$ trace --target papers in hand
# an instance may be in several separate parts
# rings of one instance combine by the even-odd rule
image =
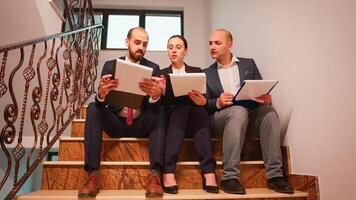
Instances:
[[[117,107],[121,106],[125,106],[138,109],[140,106],[143,99],[146,95],[139,87],[139,82],[143,81],[144,78],[151,79],[153,69],[152,68],[137,64],[128,62],[120,59],[117,59],[115,64],[114,64],[112,73],[112,77],[119,80],[119,85],[115,88],[106,96],[105,101],[108,103]]]
[[[145,78],[149,79],[151,78],[153,69],[152,68],[141,65],[135,63],[131,63],[117,58],[116,65],[113,70],[113,76],[114,78],[119,80],[119,84],[118,87],[114,88],[114,90],[119,91],[131,93],[145,96],[146,95],[139,87],[139,82],[140,82]]]
[[[265,94],[269,94],[269,93],[275,86],[278,82],[277,80],[245,80],[235,96],[234,100],[236,101],[243,100],[252,100],[256,101],[256,97],[258,97]]]
[[[193,90],[195,90],[203,94],[207,93],[206,92],[206,77],[205,73],[185,73],[183,74],[169,74],[171,81],[174,96],[177,97],[186,95]]]

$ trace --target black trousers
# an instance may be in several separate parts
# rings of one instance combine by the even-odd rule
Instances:
[[[203,173],[214,173],[216,164],[212,150],[211,139],[211,133],[209,125],[209,119],[206,112],[203,107],[180,104],[173,107],[169,108],[170,113],[168,121],[167,131],[166,136],[166,146],[164,160],[164,173],[174,173],[175,170],[179,152],[180,150],[185,136],[194,138],[194,142],[201,168]]]
[[[85,170],[89,172],[94,170],[98,170],[100,166],[100,161],[102,138],[102,131],[104,131],[111,137],[149,137],[149,146],[150,168],[159,171],[161,171],[163,167],[163,156],[165,137],[165,127],[164,108],[159,106],[150,108],[145,112],[141,114],[139,118],[135,119],[131,127],[126,124],[124,119],[120,119],[117,114],[112,112],[106,108],[98,105],[94,102],[89,104],[87,111],[87,115],[85,127]]]

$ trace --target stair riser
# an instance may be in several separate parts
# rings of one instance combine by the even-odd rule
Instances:
[[[148,145],[148,141],[126,142],[126,144],[117,146],[118,143],[123,143],[122,141],[118,142],[108,142],[104,141],[102,148],[111,150],[108,153],[105,149],[105,154],[101,156],[104,160],[109,159],[124,161],[127,159],[131,161],[136,160],[130,155],[122,155],[126,152],[134,154],[138,156],[142,162],[142,157],[145,161],[149,160],[147,155],[140,155],[143,154],[147,154]],[[84,143],[79,141],[61,141],[59,150],[60,149],[59,156],[61,160],[83,160],[84,150],[84,145],[78,143]],[[261,146],[260,145],[259,140],[246,140],[243,149],[241,156],[241,160],[245,161],[249,161],[262,160]],[[193,141],[184,141],[182,149],[180,153],[180,160],[196,160],[196,153],[195,146]],[[76,121],[72,123],[72,137],[84,137],[84,129],[85,121]],[[216,160],[221,160],[222,150],[222,140],[213,141],[214,151],[215,156]],[[103,138],[111,138],[103,131]],[[68,146],[68,143],[72,143],[76,146]],[[62,153],[61,148],[65,148]],[[120,159],[116,159],[117,155]],[[72,151],[75,151],[72,156]],[[127,151],[128,148],[131,151]],[[126,150],[123,153],[122,150]],[[116,153],[110,153],[111,151]],[[133,146],[134,150],[131,149]]]
[[[149,161],[148,148],[148,140],[143,140],[145,141],[139,140],[141,141],[103,141],[102,145],[101,156],[101,161]],[[77,161],[84,160],[84,141],[70,141],[61,141],[59,147],[59,161]],[[194,161],[198,160],[196,154],[195,146],[193,141],[185,141],[180,152],[179,161]],[[215,155],[216,160],[222,160],[221,155],[221,141],[214,141]]]
[[[148,150],[148,140],[140,140],[138,141],[103,141],[102,145],[101,156],[101,161],[149,161]],[[75,161],[84,160],[84,141],[62,140],[59,146],[59,160],[64,161]],[[193,140],[189,140],[183,142],[182,148],[179,154],[179,161],[194,161],[198,160],[197,158],[195,146]],[[245,146],[242,153],[241,160],[244,161],[249,161],[262,160],[260,153],[260,146],[258,142],[255,142]],[[216,160],[222,160],[222,143],[219,139],[219,141],[213,141],[214,155]]]
[[[108,190],[125,189],[145,189],[146,178],[149,172],[148,166],[127,165],[125,166],[101,166],[100,173],[102,180],[102,189]],[[42,180],[42,189],[47,190],[64,190],[79,189],[86,181],[87,174],[84,170],[82,165],[66,166],[44,165]],[[201,182],[201,171],[199,167],[190,165],[186,166],[177,166],[176,173],[177,181],[180,189],[197,189],[202,187]],[[241,181],[246,188],[257,188],[266,187],[266,180],[263,165],[241,165]],[[216,171],[217,177],[221,177],[223,171],[220,166]]]

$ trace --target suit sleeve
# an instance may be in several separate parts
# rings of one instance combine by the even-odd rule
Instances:
[[[207,92],[206,94],[207,102],[205,106],[204,107],[206,111],[210,114],[212,114],[217,111],[219,110],[216,105],[217,101],[218,98],[214,97],[212,97],[211,93],[208,87],[207,86],[206,92]]]
[[[107,74],[111,74],[112,72],[112,70],[114,62],[112,61],[109,61],[105,62],[105,63],[101,72],[101,76],[99,77],[101,77]],[[104,102],[102,102],[98,100],[98,96],[96,94],[95,99],[96,105],[100,107],[105,107],[107,104]],[[99,80],[100,82],[100,79]],[[98,89],[99,91],[99,88]]]
[[[262,80],[262,77],[256,64],[254,60],[252,59],[251,58],[252,63],[253,71],[254,80]]]
[[[142,110],[145,110],[147,106],[147,108],[154,107],[161,105],[162,101],[162,95],[159,100],[153,103],[150,103],[149,100],[150,97],[148,95],[146,96],[145,97],[143,101],[145,102],[141,105],[146,105],[146,106],[141,107]],[[161,74],[159,65],[158,65],[154,63],[150,63],[150,64],[153,69],[152,76],[157,77],[161,76],[159,75]]]
[[[208,80],[207,80],[206,87],[206,95],[207,101],[206,105],[204,105],[205,110],[210,114],[212,114],[218,110],[219,110],[216,105],[216,104],[218,97],[214,96],[212,92],[211,93],[211,88],[209,87]],[[206,75],[207,79],[208,79],[209,75],[208,74],[208,69],[203,70],[203,71]]]

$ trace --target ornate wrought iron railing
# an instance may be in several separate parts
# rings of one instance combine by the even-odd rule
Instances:
[[[63,0],[65,7],[66,22],[71,31],[33,40],[0,47],[0,59],[2,60],[0,68],[0,110],[3,114],[0,118],[1,131],[0,140],[1,148],[0,152],[1,162],[6,163],[6,170],[3,176],[0,175],[0,190],[7,184],[12,181],[13,187],[5,199],[12,199],[39,164],[66,128],[79,113],[82,107],[87,100],[95,91],[94,85],[97,75],[98,56],[102,25],[89,25],[95,24],[90,0]],[[28,149],[24,148],[23,141],[24,135],[31,136],[32,147]],[[20,172],[21,168],[25,168],[24,172]],[[73,14],[74,9],[80,10]],[[23,163],[26,167],[20,167]],[[77,14],[77,18],[72,17]],[[13,177],[9,177],[13,172]]]

